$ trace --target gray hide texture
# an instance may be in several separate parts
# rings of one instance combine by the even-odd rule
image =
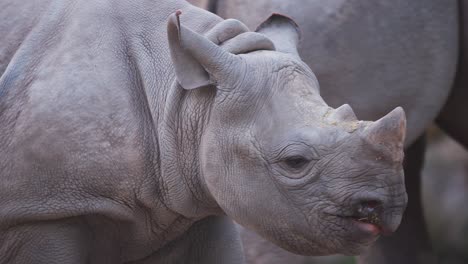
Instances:
[[[1,0],[0,5],[0,67],[0,264],[75,263],[105,264],[126,263],[244,263],[238,231],[227,216],[286,250],[305,255],[342,254],[359,254],[373,243],[381,233],[396,231],[407,202],[402,166],[406,121],[403,109],[399,106],[375,122],[358,121],[349,105],[332,108],[320,97],[318,82],[311,70],[297,55],[298,29],[293,21],[281,15],[273,15],[259,27],[259,33],[248,31],[247,27],[237,20],[225,20],[182,1],[52,0],[34,1]]]

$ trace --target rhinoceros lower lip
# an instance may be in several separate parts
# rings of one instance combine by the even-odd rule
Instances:
[[[382,233],[382,229],[379,225],[358,219],[352,218],[350,218],[348,219],[355,223],[356,226],[361,230],[367,233],[369,233],[376,236],[376,235],[380,235]]]
[[[386,235],[384,236],[390,235],[393,233],[380,219],[375,216],[371,217],[367,217],[347,216],[341,216],[341,217],[353,222],[356,226],[364,231],[369,232],[375,235]]]
[[[390,227],[387,226],[385,220],[384,222],[380,215],[369,215],[366,217],[362,216],[358,216],[350,214],[346,214],[326,213],[327,215],[341,219],[355,228],[364,232],[373,235],[383,235],[385,236],[390,235],[395,231],[392,231]]]
[[[383,227],[378,223],[374,221],[372,221],[368,218],[359,217],[353,216],[342,216],[338,215],[336,216],[340,218],[350,222],[352,226],[365,233],[375,236],[385,233]]]

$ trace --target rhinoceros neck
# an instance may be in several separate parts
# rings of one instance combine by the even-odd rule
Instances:
[[[153,164],[160,169],[157,181],[161,196],[155,198],[165,204],[168,209],[191,219],[201,218],[213,213],[212,207],[217,208],[212,202],[205,188],[198,169],[198,148],[208,105],[204,96],[197,97],[199,91],[189,92],[177,86],[169,50],[167,34],[167,21],[169,16],[177,10],[182,10],[181,22],[193,30],[202,34],[218,23],[221,19],[215,15],[194,7],[182,0],[172,0],[156,1],[152,0],[132,1],[103,0],[104,9],[110,9],[114,10],[105,18],[109,28],[104,35],[112,35],[111,40],[105,45],[114,44],[113,48],[109,47],[105,50],[116,50],[122,54],[116,58],[127,67],[127,76],[123,77],[129,82],[128,89],[137,94],[138,108],[148,117],[156,147]],[[93,8],[88,8],[85,14],[92,12]],[[122,74],[114,73],[117,79]],[[111,56],[116,56],[114,51]]]
[[[161,158],[161,177],[167,191],[164,195],[164,201],[167,206],[176,212],[190,218],[202,218],[214,214],[220,214],[220,209],[208,191],[201,172],[199,154],[201,138],[209,118],[211,105],[215,92],[214,87],[208,87],[190,91],[183,90],[178,84],[174,82],[167,97],[163,114],[158,133],[159,143],[159,147]]]
[[[215,15],[189,5],[184,1],[151,1],[150,6],[140,12],[145,12],[144,19],[127,20],[123,25],[125,33],[128,52],[131,56],[130,60],[139,76],[138,81],[145,99],[144,105],[148,107],[154,128],[157,148],[155,152],[158,157],[155,166],[160,167],[159,185],[163,196],[159,197],[169,209],[188,218],[196,219],[219,212],[218,206],[213,201],[205,187],[199,168],[198,150],[205,123],[209,114],[210,100],[214,90],[208,88],[195,91],[186,91],[177,85],[171,59],[169,53],[169,47],[166,29],[168,16],[177,10],[182,10],[181,21],[184,25],[201,34],[205,33],[222,19]],[[123,7],[117,10],[129,10]],[[127,1],[118,3],[125,5]]]

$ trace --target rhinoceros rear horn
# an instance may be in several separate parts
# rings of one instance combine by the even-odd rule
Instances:
[[[339,121],[345,121],[343,122],[350,121],[357,121],[357,118],[351,107],[347,104],[345,104],[341,106],[334,110],[330,116],[330,118]]]
[[[171,56],[175,70],[177,81],[184,89],[194,89],[212,84],[224,73],[232,72],[233,66],[238,59],[236,56],[226,51],[205,37],[185,27],[180,24],[180,18],[181,12],[178,11],[169,17],[167,29],[168,38]]]
[[[406,132],[406,119],[404,111],[401,107],[397,107],[387,115],[372,123],[364,129],[362,136],[368,142],[391,157],[395,161],[401,161],[403,158],[403,151]]]
[[[290,18],[281,14],[273,13],[267,20],[262,23],[257,27],[256,32],[264,34],[273,41],[277,51],[292,54],[298,56],[297,46],[298,46],[301,36],[301,34],[298,25]]]

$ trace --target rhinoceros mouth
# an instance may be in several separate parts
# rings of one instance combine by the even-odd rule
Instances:
[[[369,233],[373,235],[379,235],[383,232],[384,228],[378,217],[379,216],[372,215],[374,216],[364,217],[366,218],[354,216],[348,217],[341,217],[350,222],[355,226],[365,232]]]
[[[382,231],[384,228],[382,220],[381,213],[373,208],[369,209],[364,212],[360,212],[355,215],[352,215],[346,218],[348,218],[362,224],[373,225],[376,230]]]
[[[345,223],[362,231],[365,233],[376,236],[381,235],[391,235],[394,231],[386,222],[383,216],[377,213],[372,213],[365,216],[359,215],[334,215],[338,218],[346,222]]]
[[[389,212],[389,208],[385,208],[381,202],[373,201],[368,201],[364,202],[360,202],[353,206],[351,211],[346,214],[336,214],[336,216],[351,224],[352,225],[369,232],[375,235],[379,235],[381,234],[386,235],[390,234],[394,232],[395,227],[391,225],[392,219],[389,218],[391,212]]]

